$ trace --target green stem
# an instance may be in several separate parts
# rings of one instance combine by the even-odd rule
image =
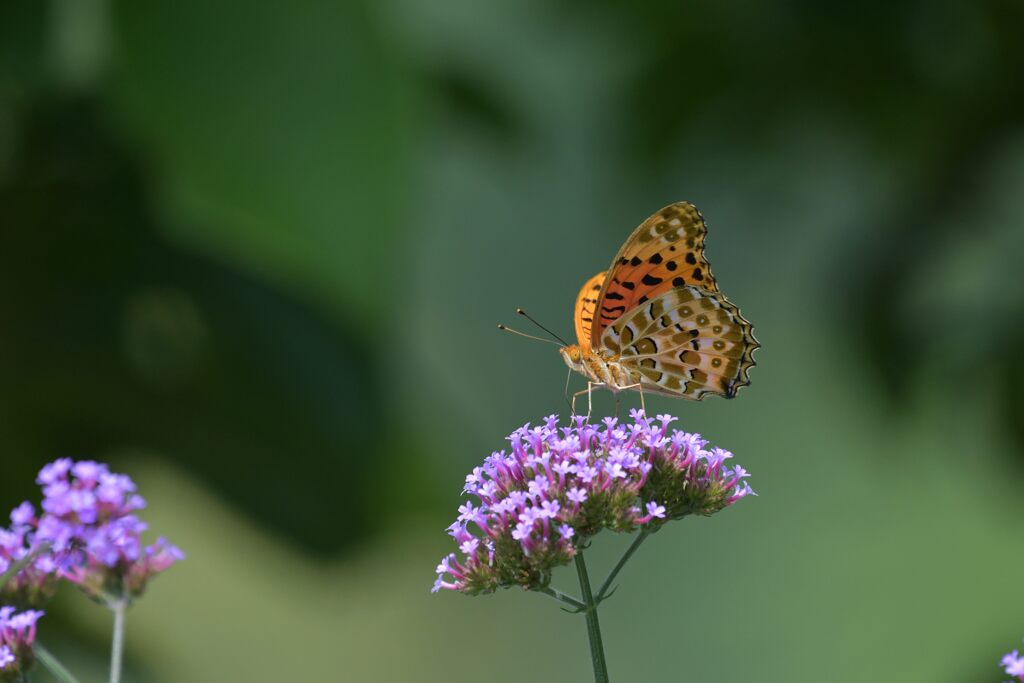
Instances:
[[[110,608],[114,616],[114,621],[111,652],[110,683],[120,683],[121,678],[127,604],[127,600],[120,598],[110,603]]]
[[[24,557],[13,564],[8,569],[0,578],[0,588],[2,588],[26,567],[41,555],[50,550],[51,544],[47,541],[40,544]]]
[[[34,652],[37,659],[53,676],[56,679],[62,683],[79,683],[75,676],[71,674],[55,656],[37,640],[34,645]]]
[[[536,589],[540,592],[547,595],[576,609],[582,611],[586,609],[586,605],[575,598],[550,587],[540,589]]]
[[[575,555],[575,562],[584,604],[586,608],[585,612],[588,635],[594,673],[595,683],[608,683],[609,679],[605,659],[597,611],[597,604],[592,593],[588,575],[582,551]]]
[[[596,599],[598,603],[607,597],[611,585],[615,578],[631,557],[649,535],[647,531],[640,531],[637,536],[608,575],[602,584],[598,592]]]

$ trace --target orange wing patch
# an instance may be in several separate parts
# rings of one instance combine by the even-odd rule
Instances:
[[[602,271],[586,281],[580,290],[576,300],[574,315],[576,333],[579,346],[586,354],[591,348],[591,333],[595,311],[601,288],[606,276],[606,271]]]
[[[678,202],[662,209],[643,222],[631,235],[615,257],[597,303],[598,317],[594,322],[593,335],[600,340],[604,329],[628,311],[673,289],[693,285],[709,292],[717,292],[718,288],[704,253],[706,226],[700,213],[690,202]]]

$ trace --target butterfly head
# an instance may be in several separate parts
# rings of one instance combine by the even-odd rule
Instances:
[[[583,372],[583,353],[578,345],[572,345],[562,346],[559,350],[567,366],[572,369]]]

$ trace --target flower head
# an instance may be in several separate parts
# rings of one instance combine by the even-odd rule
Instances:
[[[43,616],[43,611],[29,610],[18,613],[13,606],[0,608],[0,680],[5,681],[23,680],[23,675],[32,668],[34,661],[33,645],[36,635],[36,624],[39,618]]]
[[[532,589],[547,586],[552,568],[569,563],[581,547],[603,528],[626,533],[642,528],[651,533],[666,523],[690,515],[710,515],[751,494],[744,469],[726,464],[733,454],[720,449],[705,450],[707,442],[698,435],[667,429],[674,417],[662,414],[653,422],[640,411],[631,411],[632,423],[620,423],[616,418],[605,418],[599,426],[578,418],[570,427],[558,427],[557,416],[548,416],[540,427],[521,426],[508,437],[509,449],[491,455],[467,477],[466,493],[478,499],[478,504],[468,502],[459,508],[459,519],[449,529],[461,552],[447,556],[438,567],[434,591],[445,588],[475,595],[514,585]]]
[[[91,597],[106,602],[140,597],[150,579],[184,557],[182,552],[162,538],[147,547],[141,539],[148,526],[135,514],[147,505],[130,477],[110,471],[106,465],[88,460],[76,462],[64,457],[43,467],[36,480],[44,492],[40,516],[29,503],[23,503],[10,514],[14,526],[9,530],[0,530],[0,570],[32,553],[38,555],[0,593],[17,603],[38,606],[51,596],[58,578],[64,578],[76,584]]]

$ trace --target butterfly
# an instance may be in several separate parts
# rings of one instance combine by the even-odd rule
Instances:
[[[700,212],[690,202],[677,202],[662,209],[641,223],[625,242],[608,269],[586,280],[577,297],[574,314],[577,343],[559,348],[565,363],[588,379],[587,396],[593,386],[603,386],[615,392],[634,390],[655,394],[699,400],[713,394],[733,398],[740,388],[750,383],[748,372],[755,364],[752,353],[760,346],[752,332],[752,325],[740,315],[740,311],[721,294],[703,251],[707,228]]]

